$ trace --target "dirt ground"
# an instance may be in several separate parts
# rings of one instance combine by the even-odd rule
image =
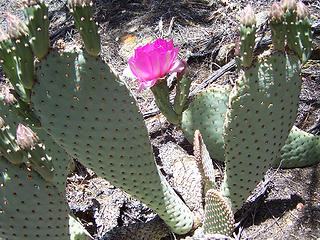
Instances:
[[[179,58],[184,59],[189,63],[193,92],[205,80],[210,78],[222,70],[221,76],[210,85],[232,85],[238,73],[234,65],[229,65],[233,58],[233,48],[238,36],[237,30],[241,10],[249,1],[233,0],[175,0],[94,0],[95,14],[102,38],[102,58],[121,76],[129,58],[136,47],[152,41],[158,38],[173,39],[175,45],[179,47]],[[301,169],[271,169],[242,210],[236,214],[237,227],[234,235],[234,239],[320,239],[320,165]],[[158,239],[167,240],[181,239],[181,237],[169,232],[160,219],[148,208],[77,163],[77,170],[68,178],[67,194],[70,207],[95,239],[131,239],[127,228],[149,228],[158,233]],[[315,31],[314,48],[311,59],[302,70],[303,88],[300,98],[300,107],[296,123],[298,127],[316,134],[320,134],[319,120],[320,108],[320,2],[316,0],[303,1],[310,9],[312,23]],[[192,146],[184,137],[182,131],[167,122],[157,109],[151,91],[147,90],[137,93],[137,82],[126,81],[136,99],[147,124],[157,162],[162,168],[166,159],[161,157],[162,148],[169,143],[177,144],[176,154],[192,154]],[[81,42],[66,6],[66,0],[48,0],[51,21],[50,32],[53,46],[61,39],[67,44],[77,44]],[[267,22],[268,10],[273,0],[250,1],[256,11],[259,26],[258,35],[264,39],[269,37]],[[17,6],[19,1],[11,0],[0,0],[0,13],[10,12],[22,15]],[[0,25],[5,28],[5,16],[0,14]]]

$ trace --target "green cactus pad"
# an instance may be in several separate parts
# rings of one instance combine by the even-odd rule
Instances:
[[[215,189],[217,188],[215,180],[215,176],[213,164],[208,151],[205,144],[204,143],[201,134],[199,130],[196,130],[194,135],[194,139],[193,143],[194,147],[194,154],[197,164],[199,171],[201,174],[204,187],[203,193],[203,197],[204,197],[209,189]]]
[[[19,164],[23,162],[23,155],[18,145],[16,144],[14,135],[10,132],[10,127],[4,123],[1,127],[0,130],[0,151],[1,155],[5,156],[11,163],[15,164]]]
[[[98,33],[98,27],[93,18],[93,4],[91,1],[83,0],[69,0],[69,5],[70,11],[73,16],[75,25],[80,33],[81,36],[85,45],[85,47],[89,55],[94,56],[98,56],[101,50],[100,37]]]
[[[233,211],[238,210],[245,201],[251,192],[262,178],[270,166],[272,161],[277,158],[294,123],[296,117],[299,100],[299,96],[301,84],[300,71],[300,60],[296,56],[279,53],[275,53],[269,57],[263,58],[244,73],[242,77],[238,80],[230,96],[230,106],[227,112],[227,117],[225,121],[224,133],[226,170],[226,175],[223,186],[223,194],[230,200]]]
[[[69,239],[68,224],[69,219],[68,214],[69,211],[64,196],[60,194],[54,186],[46,182],[34,171],[27,171],[25,165],[14,165],[8,162],[5,158],[1,157],[0,162],[1,179],[0,180],[0,238],[14,240],[28,239],[55,240],[65,240]]]
[[[279,165],[283,168],[305,167],[314,165],[320,162],[320,140],[319,136],[315,136],[311,134],[305,132],[301,130],[296,127],[293,127],[286,141],[286,145],[281,149],[280,154],[280,158],[279,158],[271,164],[274,167],[278,167]]]
[[[30,47],[28,36],[24,35],[20,35],[19,39],[13,39],[14,47],[14,52],[17,68],[18,75],[20,81],[26,89],[31,89],[34,81],[34,57],[31,46]]]
[[[42,129],[37,129],[37,131],[36,131],[41,143],[44,145],[44,151],[48,160],[52,162],[54,171],[54,175],[52,180],[51,181],[52,184],[58,188],[59,192],[65,194],[65,192],[67,176],[70,172],[69,166],[73,164],[73,160],[65,151],[65,150],[55,143],[51,136],[45,131]]]
[[[61,193],[65,193],[66,182],[67,176],[69,172],[68,165],[73,162],[69,155],[59,146],[53,141],[52,137],[49,136],[47,132],[42,129],[34,129],[33,130],[39,138],[39,142],[43,145],[44,150],[43,151],[46,161],[53,165],[54,171],[54,175],[52,180],[51,178],[51,183],[56,186]],[[10,134],[14,137],[17,127],[20,121],[24,121],[19,117],[16,112],[11,109],[11,105],[0,103],[0,112],[3,117],[4,121],[10,125]],[[23,160],[26,164],[28,161],[25,151],[23,152],[24,156],[25,156]],[[22,154],[22,151],[19,152]]]
[[[116,186],[121,188],[156,211],[176,233],[187,233],[193,225],[192,214],[182,201],[167,184],[165,180],[160,179],[154,160],[147,132],[143,120],[136,107],[134,98],[130,96],[125,86],[121,84],[105,63],[99,58],[92,57],[80,51],[77,53],[72,51],[64,53],[60,53],[52,51],[46,58],[42,60],[37,68],[38,81],[35,85],[32,92],[32,102],[36,111],[40,118],[42,126],[54,139],[61,146],[73,157],[77,158],[81,163],[95,171],[99,176],[103,177]]]
[[[223,133],[222,129],[224,120],[224,115],[219,114],[219,112],[227,112],[227,104],[229,97],[230,91],[223,89],[215,89],[198,94],[198,95],[190,105],[190,108],[187,109],[184,114],[188,114],[195,109],[194,106],[206,101],[206,95],[211,95],[211,102],[217,102],[223,99],[224,103],[215,106],[221,109],[203,108],[199,109],[199,114],[202,113],[202,116],[208,116],[215,115],[217,121],[215,121],[216,125],[211,125],[209,124],[204,127],[200,123],[208,118],[206,117],[203,120],[199,117],[194,118],[190,121],[185,129],[183,129],[189,141],[190,141],[188,132],[192,133],[192,129],[197,129],[196,125],[203,133],[203,140],[209,150],[210,155],[217,161],[224,162]],[[293,126],[285,143],[285,144],[281,150],[279,157],[272,162],[272,167],[278,167],[281,160],[281,168],[304,167],[316,164],[320,161],[320,153],[316,144],[318,137],[307,133]],[[220,127],[216,126],[220,121]],[[214,92],[218,92],[220,94],[214,94]],[[216,128],[216,132],[212,130]]]
[[[34,170],[40,174],[40,175],[45,181],[50,182],[53,180],[54,176],[54,169],[53,164],[51,160],[46,154],[43,148],[40,144],[35,144],[34,149],[26,151],[27,159],[26,163],[28,167]]]
[[[287,44],[289,48],[301,56],[301,51],[303,47],[301,44],[302,44],[299,40],[299,34],[298,32],[299,28],[297,28],[297,15],[296,6],[295,9],[287,10],[285,12],[285,24],[286,30]]]
[[[44,2],[40,2],[34,5],[24,8],[24,14],[27,21],[27,25],[29,29],[30,35],[30,41],[34,55],[39,58],[43,58],[48,52],[49,48],[49,26],[48,9]]]
[[[18,98],[17,102],[8,107],[10,108],[10,110],[15,112],[21,121],[25,125],[29,125],[36,128],[39,128],[41,124],[40,123],[39,119],[36,117],[34,113],[30,107],[30,105],[19,98]]]
[[[189,95],[190,89],[191,84],[192,80],[190,77],[186,76],[180,76],[180,74],[178,74],[177,81],[176,93],[174,101],[174,108],[175,112],[179,115],[181,115],[187,101]]]
[[[19,82],[19,81],[16,68],[16,63],[14,57],[14,53],[12,50],[13,44],[11,40],[9,39],[3,39],[1,40],[0,41],[0,62],[6,74],[10,79],[11,82],[14,87],[15,85],[15,84]]]
[[[240,46],[241,59],[240,60],[243,67],[250,67],[253,60],[253,54],[255,43],[255,39],[256,27],[254,26],[241,26],[240,29],[240,35],[241,39]]]
[[[307,17],[306,19],[298,20],[297,27],[299,30],[299,42],[301,42],[301,48],[299,54],[299,55],[301,58],[302,63],[305,63],[309,58],[311,54],[312,50],[312,37],[311,24],[309,19]]]
[[[220,161],[224,161],[224,149],[223,147],[224,143],[222,138],[223,130],[223,123],[227,109],[227,104],[229,97],[230,90],[221,88],[221,89],[214,88],[200,92],[190,104],[188,108],[183,112],[181,126],[184,133],[189,142],[192,144],[195,130],[199,130],[201,133],[205,143],[212,158]]]
[[[1,41],[0,39],[0,63],[5,73],[15,90],[22,100],[26,102],[30,101],[30,99],[25,89],[19,79],[15,57],[14,58],[15,54],[13,50],[12,52],[13,45],[12,41],[9,39],[4,39]]]
[[[227,236],[231,235],[234,229],[234,225],[235,221],[231,208],[228,203],[227,199],[224,198],[221,193],[216,190],[212,189],[207,192],[205,200],[205,208],[204,231],[204,235],[211,234],[222,234]]]

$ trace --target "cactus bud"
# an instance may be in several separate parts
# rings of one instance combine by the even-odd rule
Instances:
[[[243,10],[242,15],[240,22],[241,25],[246,26],[255,26],[256,24],[256,18],[252,7],[250,6],[252,5],[250,5],[246,6]]]
[[[2,95],[5,102],[6,103],[11,105],[17,102],[17,100],[14,95],[10,92],[11,90],[8,86],[4,85],[6,86],[3,86],[2,91]]]
[[[304,19],[309,18],[309,16],[310,14],[308,9],[302,1],[299,1],[297,4],[297,15],[299,19]]]
[[[283,10],[280,6],[280,5],[275,2],[274,2],[271,7],[270,10],[270,18],[271,22],[275,23],[279,23],[283,21],[284,19],[284,12]]]
[[[25,23],[16,16],[9,13],[6,14],[6,19],[7,23],[8,33],[11,38],[16,39],[24,35],[25,36],[29,35],[28,34],[28,29]]]
[[[23,125],[24,124],[19,123],[16,133],[17,144],[23,149],[30,149],[34,147],[34,146],[37,142],[39,138],[38,137],[30,128]]]
[[[295,0],[281,0],[280,4],[284,12],[288,12],[286,11],[292,12],[296,10],[297,9],[297,5]]]

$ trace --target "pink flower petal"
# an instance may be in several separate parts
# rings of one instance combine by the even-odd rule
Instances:
[[[174,62],[174,63],[169,70],[169,73],[178,72],[182,72],[185,68],[185,64],[182,60],[178,60]]]
[[[184,66],[183,66],[175,59],[177,58],[179,49],[174,47],[173,40],[167,41],[163,39],[157,39],[154,43],[150,43],[144,46],[139,46],[135,51],[135,55],[129,59],[128,63],[131,71],[134,76],[141,82],[139,89],[146,87],[152,87],[159,78],[163,78],[169,73],[178,71],[182,71]]]

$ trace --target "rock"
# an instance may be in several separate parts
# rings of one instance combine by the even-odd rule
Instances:
[[[202,222],[204,212],[203,211],[202,187],[201,180],[201,175],[198,169],[196,161],[194,156],[188,155],[181,147],[176,144],[172,142],[168,142],[159,148],[159,155],[163,164],[163,170],[168,174],[172,176],[171,180],[173,187],[180,195],[194,214],[197,220]]]
[[[229,62],[230,59],[234,58],[235,49],[235,45],[236,44],[232,43],[230,44],[229,44],[222,46],[219,50],[215,60],[220,66],[224,65]]]

